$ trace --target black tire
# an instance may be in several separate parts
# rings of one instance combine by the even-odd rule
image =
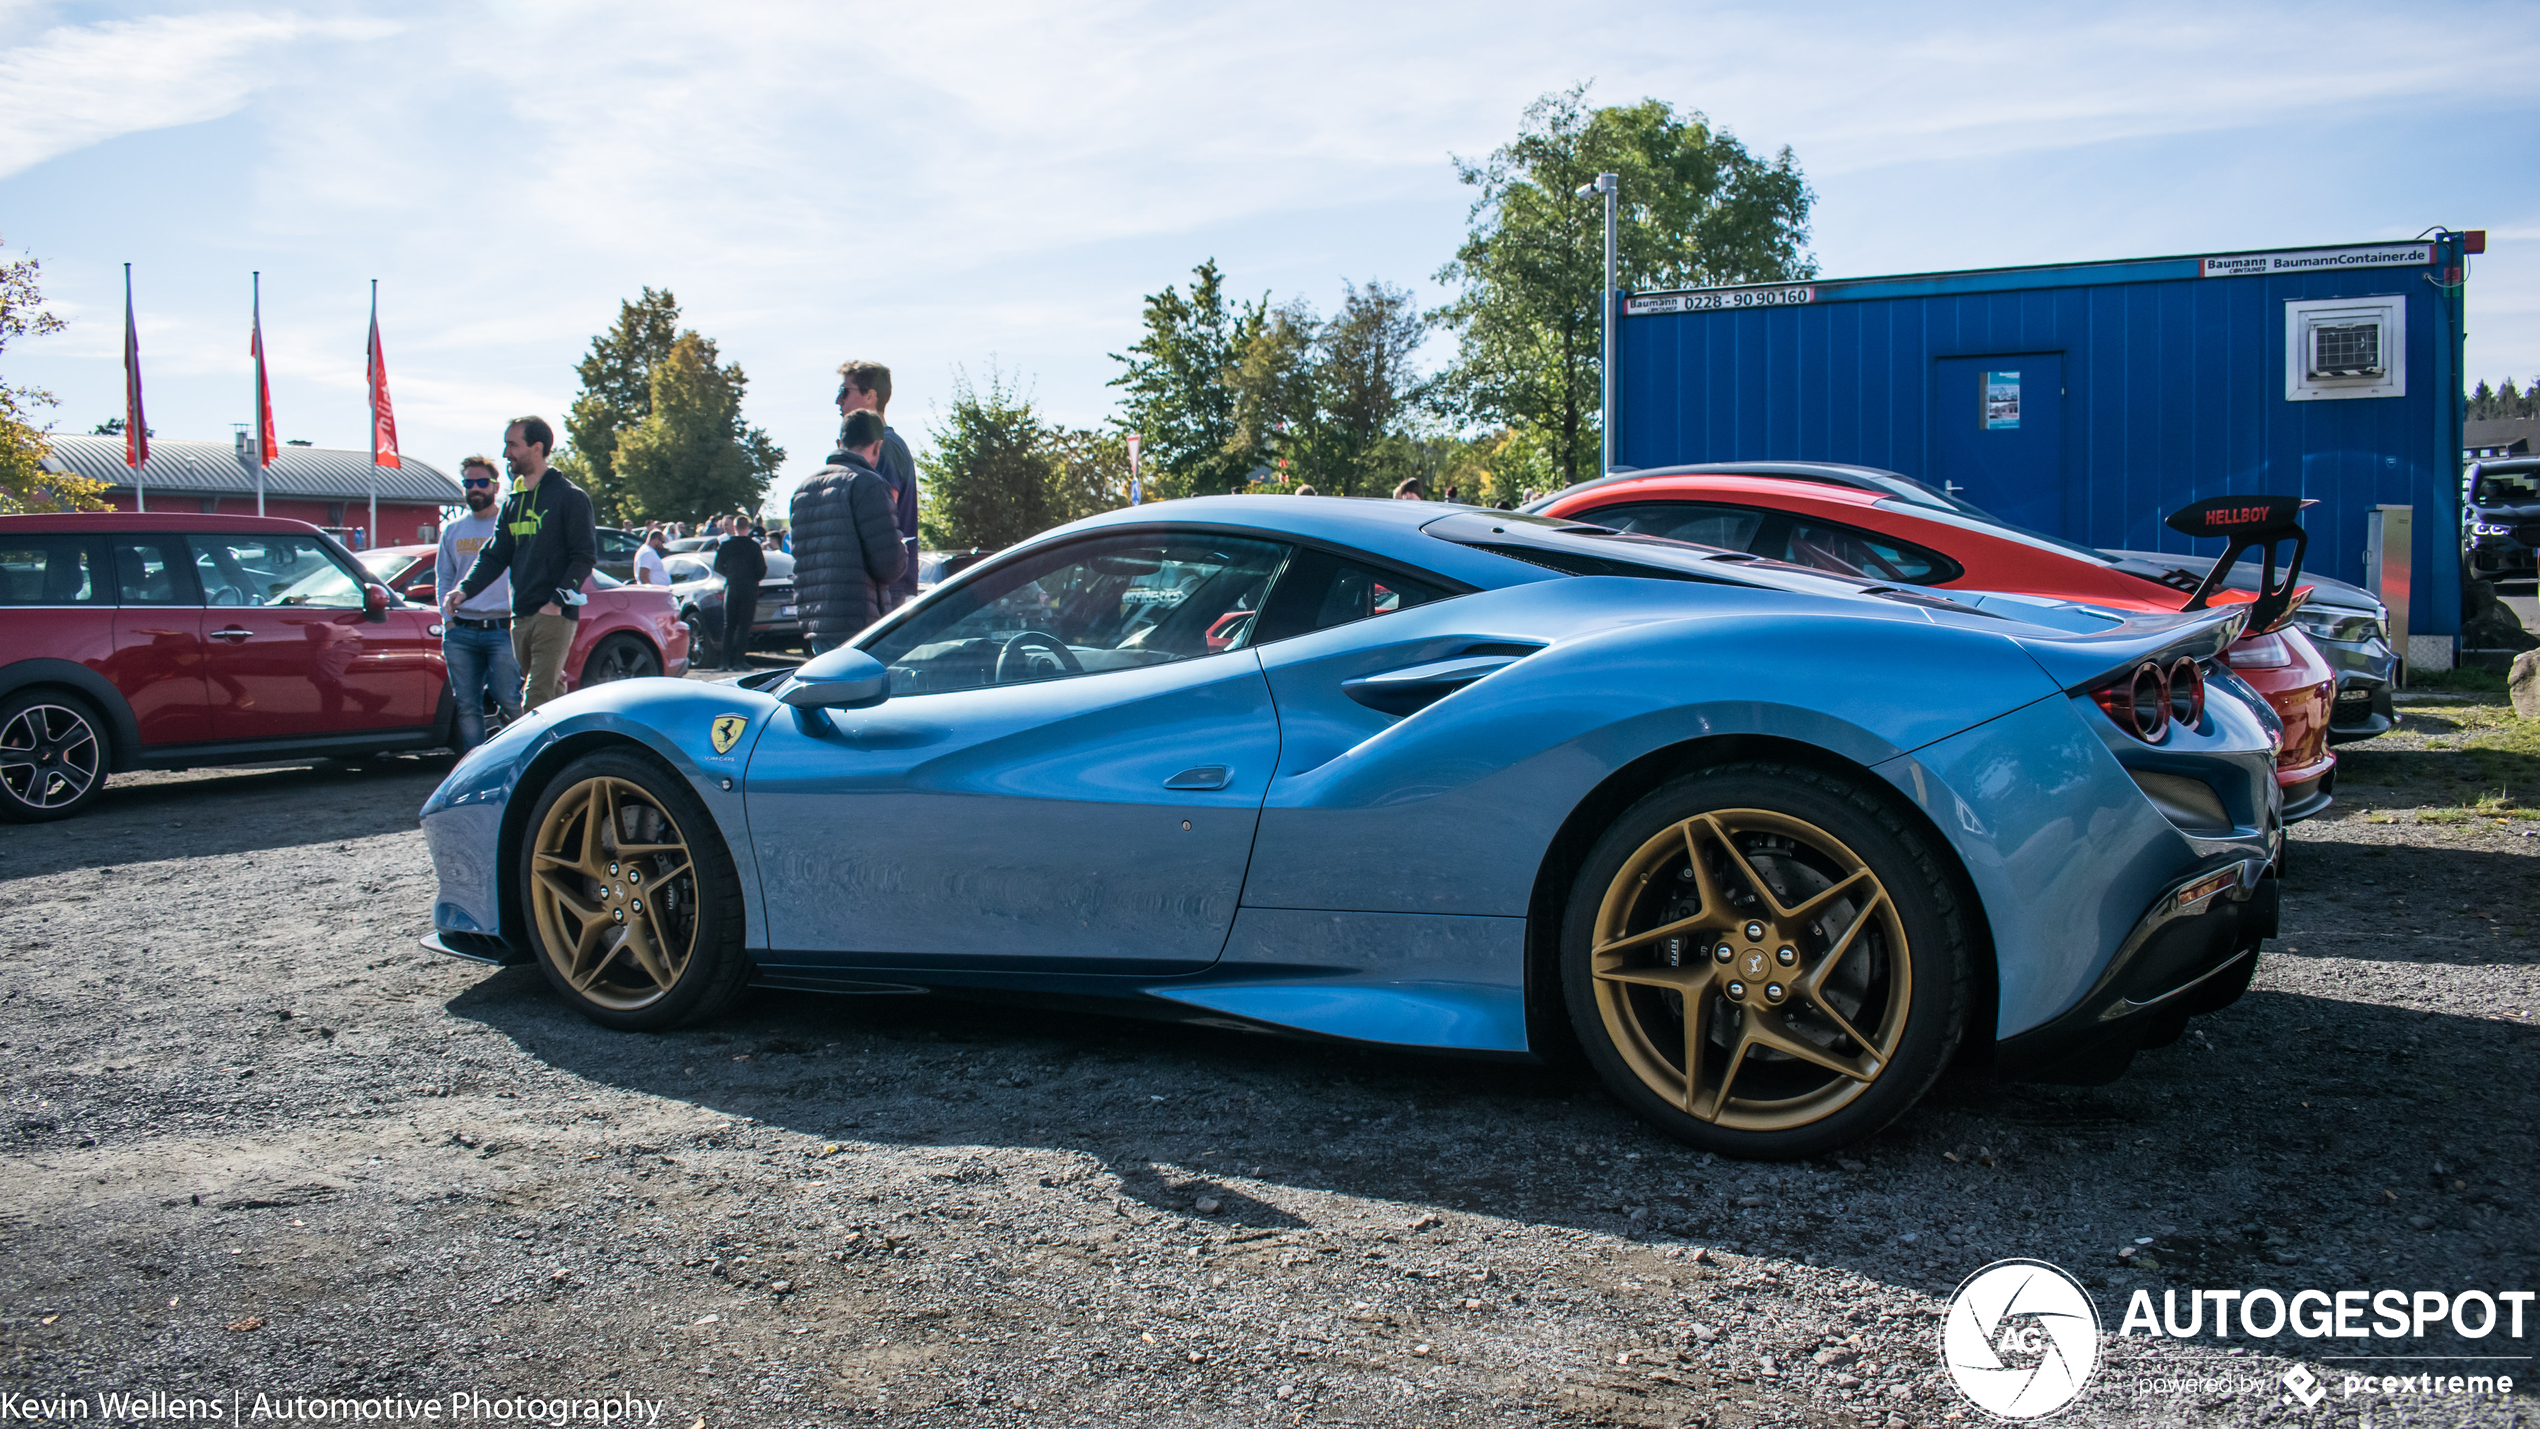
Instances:
[[[713,1018],[743,993],[753,968],[743,948],[745,908],[734,863],[708,810],[686,782],[646,754],[611,748],[576,759],[548,783],[533,807],[515,870],[536,961],[557,993],[591,1020],[620,1030],[663,1030]],[[595,793],[606,795],[618,816],[602,823],[622,836],[588,848],[582,843]],[[542,851],[588,864],[570,869],[547,860],[548,883],[540,883]],[[684,846],[681,860],[646,851],[671,844]]]
[[[1567,1012],[1586,1057],[1613,1096],[1664,1132],[1703,1151],[1769,1161],[1817,1155],[1867,1138],[1903,1115],[1939,1077],[1959,1046],[1970,1005],[1971,952],[1964,911],[1940,853],[1903,816],[1856,782],[1803,767],[1744,762],[1683,775],[1647,795],[1616,820],[1587,856],[1564,909],[1560,968]],[[1699,1009],[1698,1052],[1687,1054],[1686,1011]]]
[[[578,688],[617,680],[659,676],[662,672],[661,662],[647,643],[637,636],[623,632],[604,637],[586,659]]]
[[[91,806],[104,789],[114,762],[110,729],[87,699],[56,689],[27,689],[0,700],[0,821],[19,823],[48,822],[72,817]]]
[[[707,623],[698,609],[692,607],[682,614],[682,621],[688,628],[690,637],[689,660],[691,669],[714,670],[721,667],[720,637],[708,631]]]

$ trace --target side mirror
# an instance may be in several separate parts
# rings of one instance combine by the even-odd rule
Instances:
[[[888,698],[889,670],[863,650],[842,647],[812,658],[796,669],[791,678],[774,693],[784,703],[802,709],[841,708],[854,709],[876,705]]]
[[[370,623],[385,623],[393,598],[386,586],[371,584],[364,584],[364,618]]]
[[[405,599],[413,603],[428,606],[437,604],[437,588],[434,582],[421,582],[409,586],[403,595]]]

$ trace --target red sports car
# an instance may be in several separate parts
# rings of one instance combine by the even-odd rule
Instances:
[[[595,570],[583,586],[588,602],[578,620],[575,640],[564,661],[563,680],[568,691],[607,680],[657,675],[683,676],[689,661],[689,631],[676,614],[668,586],[635,586]],[[429,607],[437,605],[434,545],[375,547],[358,557],[373,576],[412,602]]]
[[[1527,507],[1533,513],[1714,546],[1897,584],[2044,597],[2120,610],[2173,611],[2186,607],[2193,590],[2131,573],[2099,551],[2018,528],[1897,473],[1847,465],[1793,462],[1713,463],[1640,471],[1584,482]],[[2284,727],[2277,767],[2288,822],[2317,814],[2330,806],[2336,757],[2326,744],[2336,690],[2335,673],[2301,631],[2288,625],[2246,636],[2225,652],[2224,660],[2269,702]],[[2214,604],[2252,599],[2245,591],[2222,590],[2212,596]]]

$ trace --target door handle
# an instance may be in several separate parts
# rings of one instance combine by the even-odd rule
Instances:
[[[233,626],[229,628],[211,632],[211,637],[235,643],[242,642],[252,637],[253,632]]]
[[[1225,766],[1199,766],[1178,773],[1166,781],[1164,787],[1176,790],[1199,791],[1213,791],[1225,789],[1231,782],[1231,771]]]

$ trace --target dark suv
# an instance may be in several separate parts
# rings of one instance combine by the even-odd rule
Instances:
[[[2540,458],[2486,460],[2472,466],[2464,520],[2465,551],[2475,576],[2500,582],[2533,580],[2540,575]]]
[[[436,748],[448,743],[453,716],[435,611],[408,604],[371,578],[341,545],[313,525],[275,518],[109,513],[0,517],[0,821],[28,822],[69,817],[93,801],[112,772]]]

